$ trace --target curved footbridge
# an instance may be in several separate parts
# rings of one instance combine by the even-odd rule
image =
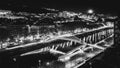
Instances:
[[[67,67],[72,68],[70,67],[76,68],[81,65],[85,63],[88,60],[92,58],[105,50],[113,45],[114,27],[110,27],[106,26],[104,27],[100,27],[102,28],[94,29],[89,31],[83,32],[85,33],[80,33],[69,35],[67,35],[56,37],[43,43],[41,42],[36,42],[24,45],[22,45],[10,48],[7,48],[0,51],[0,55],[2,55],[7,54],[12,56],[17,55],[24,56],[32,54],[40,53],[45,52],[49,52],[55,54],[60,54],[60,56],[58,56],[58,60],[57,61],[65,62],[66,63],[65,68]]]

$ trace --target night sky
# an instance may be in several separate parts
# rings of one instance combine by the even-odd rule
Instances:
[[[115,0],[1,0],[0,5],[0,9],[8,9],[12,10],[25,11],[30,11],[32,12],[39,11],[40,8],[43,7],[53,8],[62,10],[66,10],[79,11],[86,11],[88,9],[93,9],[97,12],[106,13],[113,13],[118,14],[120,10],[119,7],[119,1]]]

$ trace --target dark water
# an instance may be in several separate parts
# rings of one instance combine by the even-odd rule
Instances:
[[[16,60],[13,59],[15,58],[6,56],[0,57],[0,61],[1,59],[0,64],[1,68],[9,68],[7,67],[14,68],[38,68],[39,65],[45,66],[46,64],[46,62],[51,62],[57,59],[57,58],[49,53],[45,53],[47,54],[38,54],[21,57],[19,56],[13,56],[16,57]],[[39,61],[39,60],[41,60],[40,64]]]

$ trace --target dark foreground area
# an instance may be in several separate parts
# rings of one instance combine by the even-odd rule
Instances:
[[[43,65],[47,65],[49,64],[46,62],[52,61],[57,59],[56,57],[48,53],[49,54],[41,54],[43,55],[39,54],[37,54],[21,57],[16,58],[18,59],[13,59],[12,57],[6,56],[0,58],[0,64],[1,68],[40,68],[42,67],[38,67],[42,64]],[[96,68],[118,68],[120,67],[119,62],[120,64],[120,59],[119,55],[120,57],[119,48],[120,48],[117,44],[115,47],[112,47],[108,49],[103,53],[102,53],[91,60],[87,63],[81,66],[80,68],[91,68],[89,67]],[[53,66],[58,66],[60,63],[61,67],[60,68],[63,66],[61,65],[65,65],[63,63],[59,62],[54,62],[57,64]],[[45,61],[43,63],[42,61],[40,65],[40,61],[39,60],[41,59]]]

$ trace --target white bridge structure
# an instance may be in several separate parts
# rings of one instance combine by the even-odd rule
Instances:
[[[39,53],[44,52],[49,52],[53,54],[60,54],[60,56],[59,56],[57,61],[60,61],[66,63],[66,64],[65,68],[76,68],[80,66],[86,62],[88,60],[92,58],[100,53],[105,51],[105,50],[113,45],[114,29],[114,27],[103,27],[101,28],[89,31],[84,33],[71,35],[72,36],[67,36],[67,35],[65,36],[57,37],[51,40],[44,43],[45,44],[41,44],[38,46],[45,46],[47,47],[40,48],[36,50],[31,51],[26,53],[21,54],[21,56],[25,56],[27,55]],[[76,58],[74,60],[74,57],[78,57]]]
[[[59,61],[62,62],[66,64],[65,67],[66,68],[76,68],[80,66],[86,62],[88,60],[101,53],[102,52],[103,52],[108,48],[112,46],[114,42],[113,43],[114,39],[113,41],[114,33],[114,27],[112,26],[105,26],[103,27],[98,28],[91,30],[83,32],[85,33],[80,33],[69,35],[67,35],[56,37],[50,40],[48,40],[44,42],[36,42],[24,45],[22,45],[10,48],[6,48],[3,52],[5,51],[5,52],[9,51],[7,52],[14,55],[17,55],[23,56],[39,53],[45,52],[49,52],[55,55],[60,54],[60,56],[58,56],[58,60],[55,61]],[[0,51],[0,55],[3,55],[2,51]]]

